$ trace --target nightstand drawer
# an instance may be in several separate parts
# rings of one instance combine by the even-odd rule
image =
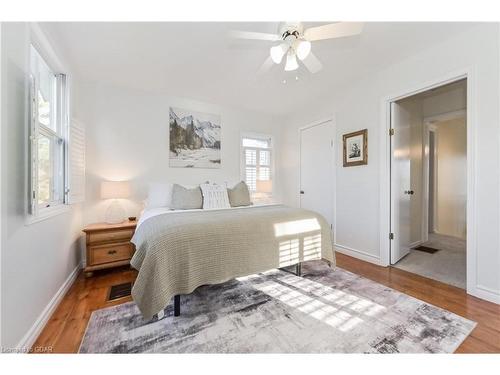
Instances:
[[[128,229],[124,230],[104,231],[89,233],[88,237],[89,243],[93,244],[98,243],[105,242],[109,242],[121,240],[130,240],[134,233],[134,229]]]
[[[88,265],[93,265],[113,262],[117,261],[130,259],[132,257],[134,250],[132,243],[120,243],[118,244],[114,244],[99,246],[92,246],[89,248],[90,252],[90,264]]]

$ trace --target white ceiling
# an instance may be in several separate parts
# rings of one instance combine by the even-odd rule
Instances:
[[[366,23],[362,35],[347,38],[314,42],[311,48],[324,65],[324,69],[313,76],[303,67],[286,77],[282,66],[275,66],[265,76],[257,77],[256,73],[263,62],[268,56],[272,42],[233,40],[228,37],[229,30],[243,30],[276,33],[279,23],[222,23],[178,22],[174,23],[53,23],[43,25],[64,48],[70,63],[79,79],[85,82],[98,82],[150,92],[190,98],[221,105],[226,105],[280,115],[286,114],[331,90],[332,85],[341,85],[368,73],[382,68],[467,29],[475,25],[470,23]],[[287,78],[286,85],[281,81]],[[297,73],[299,80],[294,80]]]

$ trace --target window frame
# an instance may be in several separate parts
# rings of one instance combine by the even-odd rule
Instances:
[[[69,115],[70,111],[69,90],[69,78],[64,72],[63,66],[43,33],[35,23],[31,28],[31,36],[28,50],[29,82],[28,80],[29,96],[28,114],[29,124],[28,151],[28,196],[27,213],[25,223],[27,225],[40,221],[65,212],[69,210],[68,194],[69,156],[68,148],[69,134]],[[56,109],[51,117],[56,122],[55,127],[56,131],[38,121],[38,108],[37,103],[38,83],[32,73],[32,49],[36,51],[55,77],[53,101],[51,105],[51,110]],[[52,142],[56,142],[60,145],[52,149],[52,157],[59,159],[57,163],[53,161],[52,165],[58,165],[57,176],[52,175],[52,181],[58,185],[58,196],[46,204],[38,204],[38,140],[41,135],[46,136]]]
[[[260,163],[259,158],[259,150],[265,150],[270,152],[270,161],[269,165],[270,173],[270,179],[272,183],[272,192],[264,195],[268,198],[272,198],[275,193],[275,173],[274,142],[274,138],[271,134],[256,133],[242,132],[240,135],[240,176],[242,180],[246,182],[246,167],[249,166],[246,162],[245,150],[256,150],[256,180],[258,180]],[[266,148],[262,147],[251,147],[243,146],[243,139],[252,139],[269,141],[269,147]],[[251,189],[249,185],[250,194],[254,197],[258,195],[262,195],[264,194]]]

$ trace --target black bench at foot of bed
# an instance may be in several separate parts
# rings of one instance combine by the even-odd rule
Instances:
[[[174,298],[174,316],[180,316],[180,295],[175,295]],[[301,263],[297,263],[295,266],[295,274],[298,276],[302,276],[302,270]],[[287,272],[291,272],[289,270],[282,268],[279,269]]]

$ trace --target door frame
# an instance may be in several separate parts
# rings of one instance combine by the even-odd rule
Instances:
[[[467,164],[467,215],[466,219],[467,225],[466,257],[467,261],[466,277],[467,283],[467,293],[476,295],[477,273],[476,208],[476,191],[475,187],[477,178],[475,165],[477,157],[476,135],[477,129],[476,120],[477,116],[476,101],[476,80],[475,67],[471,66],[442,76],[429,81],[416,84],[395,94],[381,98],[380,106],[380,135],[379,139],[380,153],[380,215],[379,219],[380,233],[380,263],[384,266],[390,266],[390,250],[391,242],[389,235],[391,228],[391,177],[390,168],[392,156],[391,143],[389,133],[391,125],[390,111],[391,103],[417,94],[438,87],[464,79],[467,79]]]
[[[435,133],[435,143],[438,136],[436,132],[437,127],[434,123],[466,117],[467,111],[465,110],[458,110],[424,118],[423,121],[423,150],[424,150],[422,159],[423,171],[423,176],[422,181],[423,185],[422,208],[422,227],[421,242],[425,242],[428,241],[429,209],[429,197],[430,193],[429,186],[429,174],[430,170],[429,151],[429,140],[431,131]],[[437,220],[437,212],[434,205],[434,221],[433,219],[434,225]],[[437,158],[434,161],[434,170],[436,175],[437,167]],[[436,198],[436,186],[434,186],[434,195]],[[436,151],[436,142],[433,147]]]
[[[424,131],[423,140],[423,161],[422,165],[423,169],[422,188],[423,195],[422,198],[422,212],[421,243],[428,241],[429,228],[429,219],[430,173],[430,133],[434,133],[434,162],[433,164],[434,176],[436,176],[437,168],[438,167],[436,158],[437,128],[432,122],[432,120],[424,118],[423,131]],[[436,205],[434,204],[433,207],[433,220],[434,226],[437,218]],[[433,190],[434,202],[436,202],[436,182],[434,178]]]
[[[301,207],[301,200],[300,191],[302,188],[301,184],[302,172],[301,162],[302,154],[302,132],[316,126],[322,125],[328,122],[332,123],[330,127],[331,139],[331,157],[332,179],[331,183],[332,189],[332,204],[331,211],[333,242],[335,241],[336,237],[336,172],[336,156],[336,149],[335,128],[334,117],[333,115],[330,117],[319,120],[313,122],[298,128],[299,150],[299,155],[298,192],[298,206]]]

